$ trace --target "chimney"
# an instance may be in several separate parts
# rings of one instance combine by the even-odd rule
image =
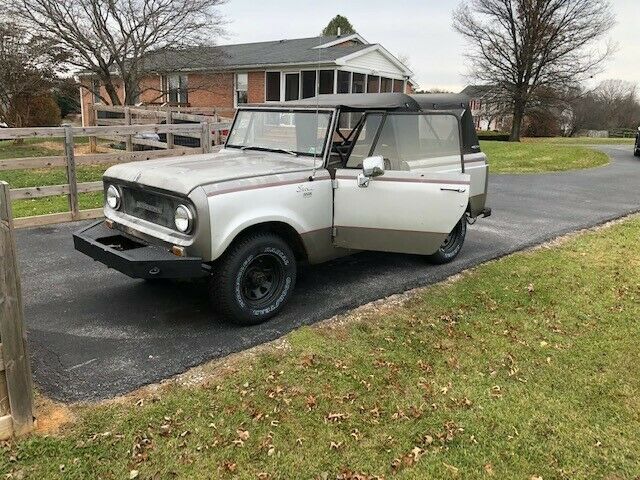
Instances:
[[[340,37],[341,35],[341,27],[338,26],[337,31],[337,36]]]

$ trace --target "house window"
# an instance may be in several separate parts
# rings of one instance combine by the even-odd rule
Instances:
[[[180,74],[172,74],[165,77],[165,90],[168,102],[173,103],[188,103],[188,76]]]
[[[351,79],[351,72],[343,71],[338,71],[337,84],[337,93],[342,94],[350,93]]]
[[[351,93],[365,93],[365,74],[357,73],[352,73],[352,84]]]
[[[281,77],[280,72],[266,72],[266,101],[280,101]]]
[[[384,77],[381,78],[380,88],[380,92],[382,93],[391,92],[392,90],[392,79]]]
[[[248,73],[237,73],[235,76],[235,99],[236,105],[243,104],[247,103],[248,99]]]
[[[368,76],[367,87],[367,93],[378,93],[380,90],[380,76],[370,75]]]
[[[293,74],[285,74],[285,101],[295,100],[299,100],[300,80],[300,73],[295,73]]]
[[[399,93],[403,93],[404,89],[404,81],[402,80],[394,79],[393,82],[393,92]]]
[[[335,70],[319,70],[319,94],[330,94],[334,93],[334,78]]]
[[[317,75],[315,69],[310,71],[302,71],[302,98],[308,98],[316,96],[316,79]]]

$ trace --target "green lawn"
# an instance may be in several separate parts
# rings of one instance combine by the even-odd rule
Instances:
[[[640,216],[585,234],[556,245],[513,255],[479,267],[455,280],[418,291],[405,305],[371,306],[324,325],[301,328],[285,337],[282,342],[251,355],[236,355],[225,368],[219,361],[202,369],[188,387],[175,383],[115,402],[72,407],[77,420],[58,434],[32,437],[5,445],[0,470],[15,475],[11,478],[241,478],[395,478],[632,479],[640,476],[640,351],[637,346],[640,335],[640,256],[631,253],[640,250]]]
[[[491,173],[534,173],[553,172],[591,168],[605,165],[610,161],[605,153],[583,146],[572,146],[559,144],[535,142],[512,143],[508,142],[482,141],[481,145],[482,151],[487,154]]]
[[[36,169],[0,171],[0,179],[9,183],[12,188],[18,188],[38,186],[67,184],[66,169],[61,167]],[[63,153],[62,141],[58,139],[26,139],[23,145],[15,145],[11,142],[0,142],[0,159],[55,155],[59,155]],[[34,199],[18,200],[13,202],[14,217],[18,218],[28,216],[41,215],[68,211],[68,201],[66,196],[57,196]],[[86,166],[78,166],[76,172],[78,182],[89,182],[102,180],[102,175],[109,165],[90,165]],[[81,209],[100,208],[103,203],[103,192],[92,192],[79,194],[79,202]],[[79,137],[75,139],[78,145],[88,144],[88,137]],[[42,146],[43,142],[48,146]]]
[[[55,168],[20,170],[0,171],[0,179],[8,182],[12,188],[20,188],[34,186],[58,185],[67,183],[65,168]],[[68,211],[68,201],[66,195],[33,199],[13,200],[13,212],[15,218]],[[102,180],[102,176],[108,165],[90,165],[86,166],[78,166],[76,171],[78,182],[89,182]],[[103,203],[103,192],[92,192],[79,194],[80,209],[100,208]]]
[[[581,137],[546,137],[542,138],[523,138],[522,141],[528,143],[562,144],[577,145],[598,145],[633,144],[635,140],[634,138],[603,138]]]
[[[63,140],[60,138],[27,138],[20,144],[16,144],[12,141],[0,141],[0,160],[14,158],[37,157],[59,155],[63,154],[64,150]],[[84,145],[89,143],[89,137],[76,137],[74,141],[76,145]],[[110,142],[100,141],[100,145],[106,145]]]

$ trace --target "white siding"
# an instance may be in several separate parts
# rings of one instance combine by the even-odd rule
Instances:
[[[393,75],[397,78],[402,78],[403,72],[383,54],[379,51],[372,51],[357,57],[346,61],[345,65],[348,67],[359,68],[377,72],[381,74],[389,74]]]

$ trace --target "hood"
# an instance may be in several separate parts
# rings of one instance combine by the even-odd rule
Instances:
[[[112,166],[105,172],[104,176],[129,182],[141,184],[181,194],[186,196],[195,188],[203,185],[239,179],[293,172],[311,170],[313,166],[313,159],[306,157],[294,157],[290,155],[270,152],[242,151],[234,149],[225,149],[216,153],[164,158],[156,160],[140,161]]]

